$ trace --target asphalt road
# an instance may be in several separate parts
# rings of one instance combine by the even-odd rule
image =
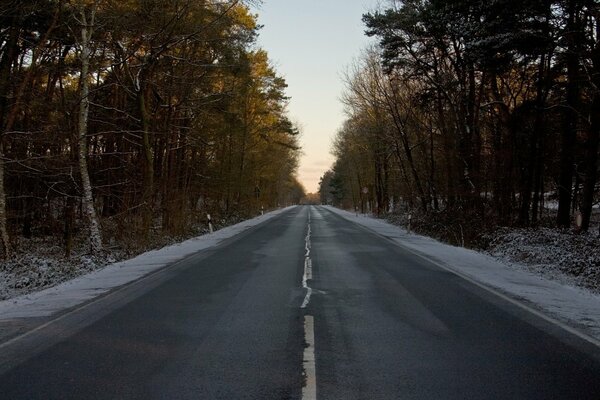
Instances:
[[[303,399],[339,399],[600,399],[600,349],[475,285],[320,207],[297,207],[212,249],[198,254],[69,313],[0,349],[0,399]]]

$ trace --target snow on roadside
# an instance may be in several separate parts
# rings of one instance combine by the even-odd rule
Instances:
[[[560,281],[571,285],[585,287],[600,295],[600,251],[599,240],[595,229],[591,232],[575,234],[574,232],[541,227],[536,229],[520,228],[501,228],[489,235],[491,240],[486,247],[486,252],[503,261],[510,262],[554,280]]]
[[[37,292],[2,301],[0,301],[0,320],[36,317],[45,317],[77,305],[109,291],[114,288],[136,280],[145,275],[197,252],[217,245],[223,241],[272,218],[294,207],[288,207],[221,229],[211,234],[202,235],[177,244],[144,253],[132,259],[112,264],[56,286]]]
[[[327,209],[347,219],[372,230],[421,255],[485,285],[492,287],[512,297],[531,304],[556,319],[576,327],[580,330],[600,340],[600,295],[586,289],[574,286],[564,282],[548,279],[538,272],[534,272],[527,267],[512,263],[504,263],[488,255],[471,250],[441,243],[431,238],[407,232],[405,229],[382,220],[353,213],[332,207],[326,205]]]

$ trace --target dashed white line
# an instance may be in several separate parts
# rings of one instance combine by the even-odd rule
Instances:
[[[312,261],[310,258],[306,258],[305,261],[305,267],[304,282],[305,282],[312,279]]]
[[[304,317],[304,326],[306,346],[304,350],[303,361],[305,380],[305,384],[302,390],[302,400],[317,400],[316,385],[316,373],[315,356],[314,321],[313,317],[308,315]]]
[[[301,306],[302,309],[305,309],[310,301],[310,297],[312,294],[312,290],[310,287],[306,287],[307,291],[307,293],[305,297]]]
[[[308,280],[312,279],[312,263],[310,258],[306,258],[305,260],[303,280],[303,288],[305,288],[307,292],[301,307],[303,309],[307,307],[309,302],[310,302],[310,298],[312,294],[312,288],[308,286]]]
[[[307,232],[307,234],[305,238],[305,251],[306,249],[305,257],[310,257],[311,241],[310,243],[311,231],[311,226],[310,215],[309,213]]]
[[[304,334],[305,346],[303,354],[303,361],[304,385],[302,389],[302,400],[317,400],[316,389],[316,377],[315,348],[314,317],[309,315],[304,315]],[[306,289],[306,294],[300,309],[305,309],[309,304],[312,293],[312,288],[308,285],[308,281],[312,279],[312,261],[310,257],[311,241],[311,222],[310,209],[309,207],[307,234],[305,238],[305,252],[304,270],[302,282],[303,289]]]
[[[303,302],[301,306],[302,309],[306,308],[310,302],[310,298],[312,294],[312,288],[308,284],[308,280],[312,278],[312,262],[310,258],[311,240],[311,228],[310,211],[309,209],[308,220],[307,234],[305,238],[305,248],[306,252],[305,254],[304,271],[302,285],[305,290],[306,288],[306,294]]]

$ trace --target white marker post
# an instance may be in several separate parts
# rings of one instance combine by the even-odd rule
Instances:
[[[409,234],[411,231],[411,224],[412,216],[409,212],[408,217],[408,221],[407,230]]]
[[[210,233],[213,233],[214,231],[211,219],[211,215],[209,214],[207,214],[207,218],[208,222],[209,230]]]

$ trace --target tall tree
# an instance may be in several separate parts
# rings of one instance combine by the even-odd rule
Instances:
[[[99,221],[97,215],[94,204],[93,192],[88,169],[88,120],[90,103],[89,74],[90,63],[92,52],[92,38],[96,22],[96,15],[99,1],[97,0],[89,4],[83,3],[77,6],[78,16],[78,21],[81,26],[79,46],[79,55],[81,66],[79,83],[80,91],[80,99],[78,129],[78,160],[83,192],[83,204],[90,234],[90,245],[92,253],[99,253],[102,249],[102,238]]]
[[[600,5],[589,0],[586,4],[587,31],[585,35],[586,52],[587,56],[585,62],[586,66],[585,71],[589,71],[586,79],[590,88],[591,103],[589,109],[589,118],[588,137],[585,148],[585,175],[583,192],[580,210],[582,215],[582,222],[581,229],[586,232],[589,228],[594,202],[594,198],[596,191],[596,186],[598,179],[598,155],[600,143]]]
[[[564,121],[562,129],[561,142],[560,174],[558,181],[558,188],[559,200],[557,218],[557,225],[566,228],[571,226],[571,204],[573,192],[573,180],[575,169],[574,154],[580,115],[581,77],[580,65],[581,45],[583,37],[582,2],[578,0],[568,0],[565,7],[566,21],[564,34],[566,74],[566,94],[563,107],[564,113]]]

